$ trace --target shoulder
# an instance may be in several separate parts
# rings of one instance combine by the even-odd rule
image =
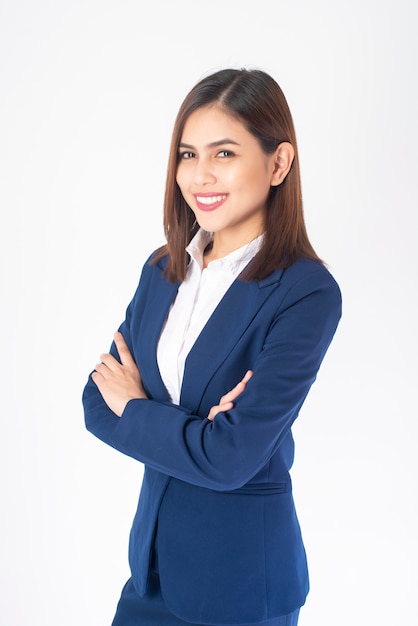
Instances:
[[[299,259],[283,272],[283,280],[291,284],[295,285],[300,282],[304,283],[321,284],[327,285],[336,292],[340,293],[340,289],[338,284],[334,277],[325,265],[318,261],[310,259]]]
[[[149,255],[144,264],[144,269],[149,266],[158,268],[162,271],[166,267],[169,257],[168,253],[161,256],[160,249],[156,249]]]
[[[142,267],[141,274],[141,281],[139,282],[144,282],[145,279],[149,279],[158,276],[162,276],[163,273],[168,261],[168,254],[158,259],[158,250],[154,250],[146,259]]]
[[[277,269],[266,278],[259,281],[259,286],[262,287],[274,283],[278,283],[282,287],[292,288],[299,284],[312,284],[320,283],[327,284],[336,291],[340,293],[339,285],[331,273],[324,264],[316,260],[299,258],[292,265],[284,269]]]
[[[129,313],[132,314],[134,310],[137,314],[149,307],[150,303],[156,301],[166,293],[171,293],[172,290],[177,288],[177,285],[171,285],[166,279],[164,275],[164,268],[167,262],[167,258],[162,258],[155,262],[155,251],[147,257],[140,272],[139,280],[132,298],[128,307]]]
[[[278,287],[275,291],[276,298],[280,301],[280,309],[291,307],[297,302],[308,298],[311,302],[315,301],[322,307],[332,309],[341,315],[342,301],[342,297],[339,285],[334,277],[325,265],[318,261],[309,259],[297,259],[289,268],[274,271],[270,276],[260,283],[260,287],[269,282],[276,282]]]
[[[168,255],[159,256],[159,250],[156,250],[149,255],[142,267],[140,274],[139,282],[136,290],[135,297],[143,296],[144,294],[149,293],[154,289],[158,289],[159,292],[166,287],[169,291],[174,285],[177,289],[179,282],[170,282],[165,273],[165,269],[169,258]]]

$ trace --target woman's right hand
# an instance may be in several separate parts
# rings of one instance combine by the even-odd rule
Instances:
[[[223,396],[221,398],[218,405],[213,406],[210,410],[208,415],[208,419],[212,421],[215,417],[217,413],[221,412],[225,412],[232,409],[234,405],[234,400],[245,390],[247,382],[249,381],[253,374],[252,370],[248,370],[243,378],[233,389]]]

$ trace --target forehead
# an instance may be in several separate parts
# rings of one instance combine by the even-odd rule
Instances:
[[[238,143],[244,140],[256,139],[247,130],[241,121],[217,105],[216,104],[202,107],[192,112],[186,120],[181,138],[181,142],[192,144],[199,144],[206,145],[224,138],[229,138]]]

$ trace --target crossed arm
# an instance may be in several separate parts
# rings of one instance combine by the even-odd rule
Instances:
[[[107,405],[117,416],[121,416],[128,402],[133,399],[147,399],[148,397],[143,387],[141,376],[137,366],[121,333],[117,331],[114,336],[114,341],[120,357],[121,363],[109,353],[102,354],[100,363],[96,365],[92,378]],[[212,407],[207,416],[209,420],[213,420],[217,413],[229,411],[234,405],[234,401],[245,389],[247,383],[253,374],[252,370],[248,370],[242,380],[229,392],[220,398],[219,404]]]

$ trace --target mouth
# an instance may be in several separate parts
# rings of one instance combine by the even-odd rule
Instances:
[[[194,194],[194,195],[198,208],[203,211],[209,211],[213,210],[217,208],[223,204],[227,198],[227,194],[205,194],[207,195]]]

